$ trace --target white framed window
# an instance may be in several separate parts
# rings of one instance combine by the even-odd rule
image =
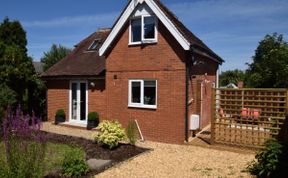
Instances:
[[[131,107],[148,108],[152,109],[156,109],[157,107],[157,80],[147,79],[143,80],[129,80],[129,87],[128,102],[128,106]]]
[[[157,41],[157,19],[155,16],[147,15],[143,15],[131,19],[130,21],[129,36],[129,45],[139,44],[146,43],[156,43]]]

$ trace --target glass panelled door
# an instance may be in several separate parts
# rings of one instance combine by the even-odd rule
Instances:
[[[70,122],[86,123],[87,113],[87,82],[83,81],[72,81],[70,87],[70,112],[71,110],[70,117]]]

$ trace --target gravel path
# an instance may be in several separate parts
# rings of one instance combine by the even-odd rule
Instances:
[[[117,177],[125,178],[129,177],[134,178],[149,178],[153,177],[157,178],[164,177],[162,178],[193,177],[218,177],[216,178],[225,177],[253,177],[248,174],[241,171],[246,167],[248,162],[253,160],[255,154],[247,153],[238,153],[226,151],[222,151],[194,146],[164,144],[151,142],[140,143],[139,146],[143,146],[155,149],[149,153],[145,153],[133,159],[127,161],[100,174],[94,177],[100,178]]]
[[[50,122],[44,122],[43,121],[41,130],[48,132],[64,135],[68,135],[72,136],[85,138],[88,139],[92,139],[92,135],[93,131],[86,130],[86,128],[81,129],[75,128],[71,128],[63,126],[53,124]]]
[[[245,151],[240,153],[210,148],[206,148],[192,145],[176,145],[152,142],[147,141],[144,143],[138,143],[138,146],[154,149],[151,151],[140,155],[111,168],[94,177],[101,178],[101,177],[106,178],[112,177],[123,178],[153,178],[151,177],[159,178],[198,177],[213,177],[220,178],[229,177],[233,178],[242,177],[253,177],[243,171],[247,165],[247,163],[253,160],[254,154],[250,152],[245,153]],[[56,133],[81,137],[91,139],[91,131],[67,128],[62,126],[56,126],[49,123],[43,123],[43,130]]]

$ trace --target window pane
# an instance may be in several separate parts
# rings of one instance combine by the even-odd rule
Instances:
[[[144,81],[144,104],[147,105],[156,105],[156,81]]]
[[[72,104],[71,102],[72,106],[71,104],[72,109],[71,107],[72,113],[71,113],[72,115],[72,119],[75,120],[77,119],[77,83],[72,83]]]
[[[80,120],[86,120],[86,83],[81,83],[80,86],[80,103],[81,101],[80,106]]]
[[[133,42],[137,42],[141,41],[141,18],[137,18],[139,19],[135,19],[131,20],[131,33],[132,31],[131,37],[131,41]]]
[[[94,40],[92,44],[90,46],[88,50],[94,50],[98,47],[99,41],[98,40]]]
[[[141,83],[139,82],[132,82],[132,97],[131,95],[132,99],[132,103],[141,103],[140,97],[141,95]]]
[[[154,39],[155,37],[155,18],[153,17],[144,17],[144,38],[147,39]]]

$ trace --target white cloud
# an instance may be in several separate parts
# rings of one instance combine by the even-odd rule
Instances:
[[[69,17],[62,17],[48,20],[30,21],[24,21],[22,22],[24,27],[28,28],[35,27],[45,28],[58,27],[66,27],[83,25],[87,26],[88,25],[92,25],[96,26],[98,24],[103,24],[107,25],[109,24],[111,25],[119,13],[113,12],[111,13],[104,14],[90,15],[79,16]]]

